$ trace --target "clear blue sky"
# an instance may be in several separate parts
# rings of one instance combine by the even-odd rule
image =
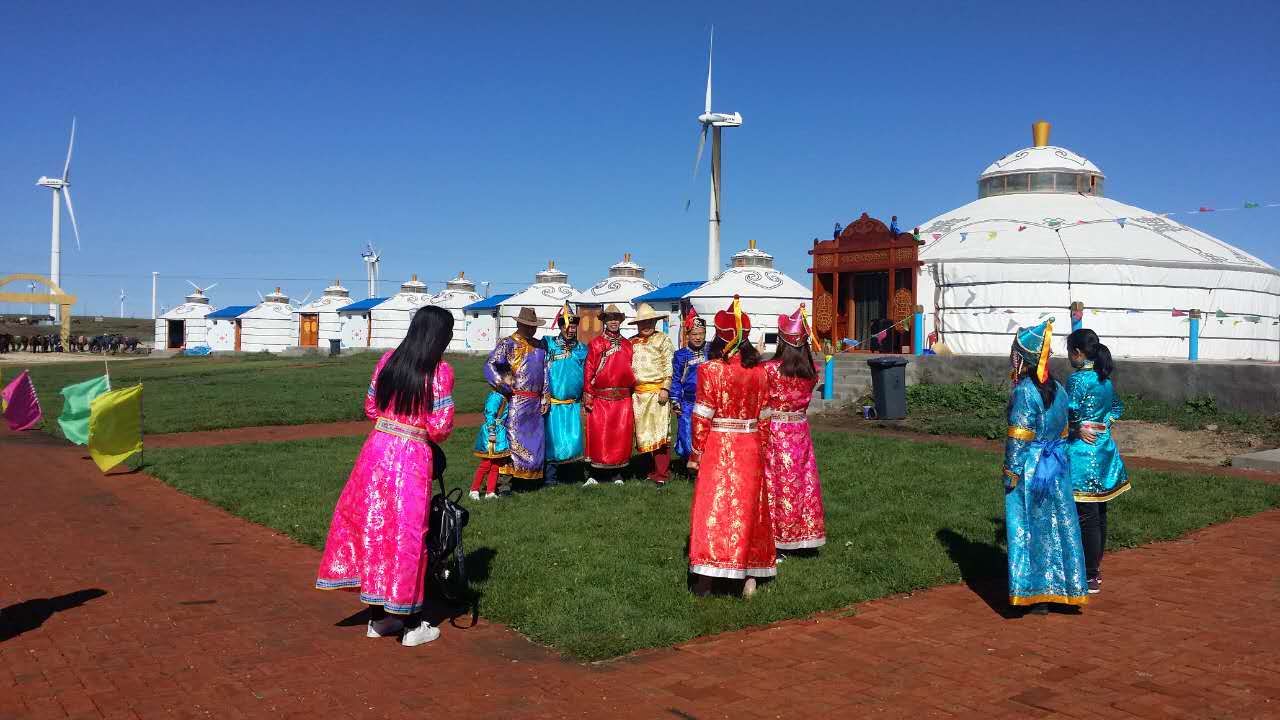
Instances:
[[[127,289],[129,314],[149,314],[151,270],[162,273],[161,303],[179,303],[189,280],[222,283],[212,294],[216,305],[248,303],[277,283],[297,298],[335,276],[363,297],[362,244],[372,240],[384,253],[384,278],[447,279],[461,269],[505,292],[526,283],[553,257],[580,289],[596,281],[628,250],[662,283],[704,276],[707,179],[690,182],[704,85],[708,25],[717,26],[715,110],[743,112],[744,127],[725,132],[724,258],[754,237],[804,284],[810,241],[864,211],[911,226],[975,198],[975,177],[991,160],[1030,143],[1030,122],[1041,117],[1054,123],[1053,141],[1091,158],[1108,174],[1108,196],[1155,211],[1279,201],[1280,5],[1273,2],[1177,3],[629,3],[321,3],[11,3],[0,31],[0,272],[48,270],[50,193],[33,182],[61,169],[71,115],[80,118],[72,186],[84,247],[78,252],[64,220],[63,284],[88,302],[81,312],[114,314],[119,287]],[[1280,266],[1280,208],[1196,216],[1187,221]]]

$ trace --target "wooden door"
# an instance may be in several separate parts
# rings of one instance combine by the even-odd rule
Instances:
[[[578,330],[578,340],[583,343],[588,343],[603,332],[603,325],[599,317],[602,308],[579,308],[578,313],[580,318]],[[559,328],[557,327],[552,329],[558,334]]]
[[[237,318],[234,322],[235,339],[234,337],[234,350],[238,352],[241,351],[241,339],[242,321]]]
[[[366,347],[371,347],[372,327],[372,318],[371,311],[367,317],[367,320]]]
[[[299,317],[299,345],[303,347],[318,347],[318,334],[319,318],[318,314],[301,314]]]

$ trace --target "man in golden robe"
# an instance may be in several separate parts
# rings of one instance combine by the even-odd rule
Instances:
[[[660,488],[669,480],[671,407],[669,395],[675,346],[665,333],[657,332],[657,323],[666,316],[646,304],[641,304],[637,316],[631,323],[637,326],[637,334],[632,340],[632,368],[636,383],[632,396],[635,431],[635,444],[637,453],[651,455],[649,478]]]

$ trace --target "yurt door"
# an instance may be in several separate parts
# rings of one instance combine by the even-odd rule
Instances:
[[[242,321],[237,318],[234,322],[234,350],[238,352],[241,351]]]
[[[318,314],[301,314],[299,325],[299,345],[303,347],[318,347],[318,332],[319,318]]]
[[[181,348],[184,342],[185,330],[185,321],[173,320],[168,320],[168,338],[167,347],[170,349],[176,349]]]
[[[583,343],[588,343],[603,332],[603,325],[599,317],[602,308],[594,308],[580,307],[578,311],[580,319],[578,333],[578,340]],[[553,328],[553,332],[558,334],[559,328]]]

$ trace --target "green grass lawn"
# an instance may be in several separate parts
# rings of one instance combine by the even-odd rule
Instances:
[[[608,658],[641,648],[665,646],[699,636],[844,607],[856,602],[945,583],[1004,578],[1003,501],[995,454],[941,445],[824,432],[816,436],[827,514],[828,545],[813,557],[793,557],[780,566],[779,577],[749,602],[729,597],[696,598],[685,589],[691,485],[678,479],[662,492],[642,481],[583,489],[575,485],[518,494],[508,499],[474,503],[465,543],[483,614],[582,661]],[[316,547],[322,546],[332,509],[361,445],[359,438],[147,451],[148,471],[181,490]],[[1112,549],[1175,538],[1193,529],[1280,506],[1280,487],[1242,479],[1132,471],[1135,489],[1113,503],[1109,520]],[[444,446],[450,460],[449,485],[469,484],[476,462],[469,454],[475,431],[463,429]],[[988,612],[981,598],[974,596],[974,612]]]
[[[163,433],[270,425],[290,425],[358,419],[364,419],[363,402],[372,370],[380,355],[376,353],[358,353],[331,358],[324,356],[280,357],[263,353],[239,357],[180,357],[163,360],[145,360],[111,363],[112,380],[115,388],[144,382],[145,433]],[[46,419],[46,430],[60,435],[56,419],[62,408],[61,387],[102,374],[103,362],[99,361],[32,366],[30,370]],[[455,398],[459,412],[479,412],[488,391],[482,376],[482,357],[449,355],[456,377]],[[4,377],[11,378],[18,369],[7,365]]]

